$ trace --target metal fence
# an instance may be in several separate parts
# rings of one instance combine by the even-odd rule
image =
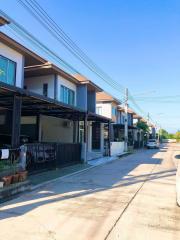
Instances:
[[[26,147],[27,147],[26,154],[26,169],[30,172],[40,171],[42,170],[49,169],[53,169],[59,167],[71,165],[77,163],[81,161],[81,144],[71,143],[33,143],[31,144],[27,144]]]
[[[31,144],[26,144],[22,146],[18,149],[10,149],[8,158],[4,159],[0,159],[0,177],[17,172],[17,168],[23,168],[23,164],[24,164],[24,171],[25,169],[30,173],[38,172],[40,171],[58,168],[70,165],[81,162],[81,144],[77,143],[29,143]],[[24,162],[21,154],[24,150],[25,154]]]
[[[19,158],[19,154],[20,150],[18,149],[8,149],[4,151],[8,151],[8,155],[7,158],[3,158],[2,153],[3,150],[0,150],[0,178],[10,174],[14,174],[18,169],[20,160]]]

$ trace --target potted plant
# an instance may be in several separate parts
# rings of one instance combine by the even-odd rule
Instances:
[[[8,176],[4,176],[2,179],[4,183],[4,186],[9,186],[12,182],[12,175]]]
[[[28,171],[25,170],[23,171],[18,172],[19,176],[19,182],[22,182],[26,180],[27,178]]]
[[[0,188],[4,187],[5,186],[9,186],[11,184],[12,180],[12,170],[6,162],[2,161],[1,163],[0,161],[0,173],[1,171],[0,180],[1,178],[0,183]]]
[[[13,173],[12,178],[12,182],[13,184],[19,182],[19,178],[18,167],[18,162],[16,161],[18,161],[16,157],[16,153],[14,152],[11,153],[11,157],[12,171]]]
[[[19,180],[19,173],[16,173],[12,175],[12,182],[13,184],[18,182]]]

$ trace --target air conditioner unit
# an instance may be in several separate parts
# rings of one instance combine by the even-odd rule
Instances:
[[[69,128],[73,127],[72,126],[72,122],[70,121],[64,121],[64,125],[63,123],[64,127]]]

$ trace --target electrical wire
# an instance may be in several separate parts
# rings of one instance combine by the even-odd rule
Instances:
[[[101,78],[107,82],[107,79],[111,81],[107,83],[112,86],[112,82],[113,83],[113,87],[117,88],[118,86],[118,90],[122,89],[124,95],[125,88],[120,85],[111,78],[105,73],[80,49],[60,27],[56,23],[38,3],[34,0],[28,0],[30,1],[25,0],[24,2],[21,0],[17,0],[27,11],[37,19],[46,29],[47,30],[68,49],[72,53],[79,58],[81,62],[85,63],[86,66],[92,71],[97,74]],[[140,112],[144,114],[142,110],[135,101],[135,100],[132,95],[129,98]],[[51,32],[53,28],[54,32]],[[75,49],[75,54],[72,50],[74,51]],[[95,70],[92,68],[95,67]],[[57,39],[57,35],[59,36]],[[90,66],[88,65],[86,64],[90,64]],[[63,40],[64,42],[61,41]],[[104,78],[105,75],[105,80]]]
[[[116,82],[105,73],[95,64],[88,58],[86,54],[84,54],[81,50],[64,32],[61,28],[59,30],[59,26],[49,17],[49,18],[56,28],[55,30],[53,27],[53,31],[58,29],[65,37],[66,42],[68,45],[68,41],[72,44],[70,45],[69,45],[73,50],[73,46],[74,47],[76,51],[79,55],[79,58],[83,56],[83,60],[82,57],[80,60],[84,62],[87,59],[86,66],[88,65],[89,69],[95,73],[97,75],[109,85],[117,91],[124,94],[125,89],[123,86]],[[37,46],[48,54],[54,59],[65,66],[65,67],[69,69],[71,73],[80,73],[71,66],[63,60],[55,53],[44,45],[36,38],[13,20],[11,18],[11,27],[14,31],[19,33],[22,36],[28,40],[33,44]],[[129,94],[129,99],[138,110],[145,116],[145,114],[135,101],[135,100],[131,94]],[[47,17],[50,16],[43,10],[41,10],[40,6],[36,1],[30,0],[31,4],[35,3],[37,8],[42,11],[40,12],[41,13],[46,13],[42,16]],[[27,9],[27,5],[24,4],[22,0],[16,0],[19,2]],[[31,14],[33,14],[36,19],[40,21],[40,19],[34,14],[32,10],[31,10]],[[10,19],[4,12],[0,11],[2,15],[6,15],[6,17]],[[54,33],[51,29],[49,29],[50,33],[54,35],[52,36],[56,35]],[[41,18],[41,24],[43,19],[47,24],[48,22],[44,20],[46,19],[44,17],[42,20]],[[89,67],[88,63],[92,65]],[[29,2],[25,0],[27,4]],[[43,25],[45,27],[48,25]],[[55,31],[56,34],[58,32],[56,31]],[[35,10],[34,6],[33,10]],[[79,50],[80,53],[78,53]]]
[[[118,88],[119,91],[123,94],[124,94],[125,88],[118,84],[111,78],[106,74],[96,65],[88,58],[83,57],[81,53],[80,53],[76,50],[74,50],[74,46],[73,46],[65,39],[63,37],[61,33],[57,27],[51,22],[47,19],[47,13],[45,17],[42,11],[38,11],[40,7],[37,8],[37,7],[33,5],[33,2],[35,2],[35,1],[31,1],[31,3],[26,0],[24,2],[21,0],[17,0],[20,4],[26,8],[29,13],[34,16],[37,21],[41,23],[45,28],[51,34],[64,46],[76,57],[92,71],[99,77],[107,83],[114,87]]]

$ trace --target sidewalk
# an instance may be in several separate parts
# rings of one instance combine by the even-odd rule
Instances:
[[[111,162],[118,159],[119,158],[127,155],[128,154],[130,153],[128,152],[123,152],[123,153],[117,156],[113,156],[109,157],[108,156],[99,158],[98,159],[90,160],[89,159],[88,164],[92,166],[96,166],[108,163],[109,162]]]
[[[90,169],[94,167],[108,163],[114,161],[123,156],[125,156],[130,153],[126,152],[125,152],[121,154],[121,155],[109,157],[102,157],[97,159],[91,160],[89,160],[87,164],[78,164],[66,167],[61,169],[57,169],[49,171],[45,171],[45,172],[34,175],[29,176],[29,179],[31,184],[31,188],[32,190],[51,182],[55,181],[66,176],[74,175]]]

